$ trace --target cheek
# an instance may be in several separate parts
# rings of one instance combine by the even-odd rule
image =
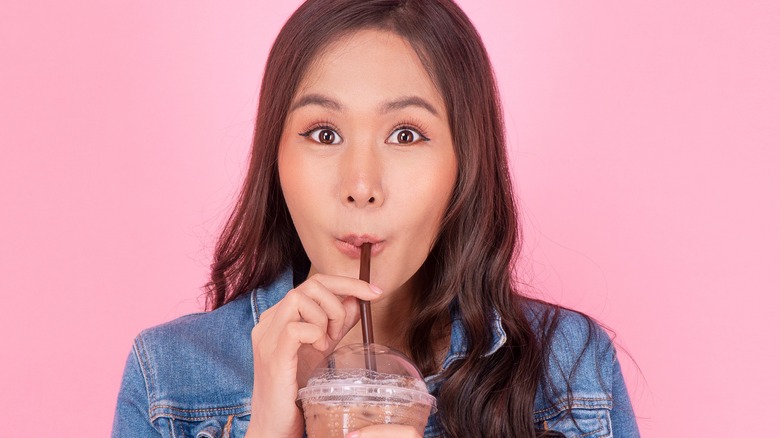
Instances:
[[[286,145],[286,138],[284,135],[279,146],[277,161],[277,165],[281,187],[286,200],[289,195],[299,191],[298,187],[300,183],[295,170],[295,158],[289,146]]]
[[[285,201],[294,219],[301,216],[304,211],[318,211],[318,204],[323,198],[317,191],[323,188],[321,176],[314,173],[316,169],[311,166],[305,155],[297,152],[295,146],[282,143],[279,152],[278,165],[280,182]]]
[[[311,215],[317,200],[322,198],[311,192],[311,178],[306,178],[309,174],[301,164],[301,158],[290,147],[283,144],[280,147],[278,163],[279,178],[283,196],[298,235],[305,247],[307,246],[310,222]]]
[[[409,253],[414,255],[415,259],[422,257],[424,261],[439,231],[444,214],[451,198],[456,178],[457,170],[454,160],[448,161],[444,165],[428,167],[427,171],[406,176],[406,195],[405,203],[409,208],[404,209],[409,215],[405,225],[410,247],[417,245],[417,248],[408,248]]]
[[[407,180],[408,184],[409,199],[419,206],[417,217],[420,225],[429,225],[424,229],[437,228],[453,192],[457,171],[454,162],[447,161],[446,165],[432,166],[414,175],[409,175]]]

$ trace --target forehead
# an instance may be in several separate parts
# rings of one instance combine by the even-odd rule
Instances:
[[[445,113],[443,100],[431,77],[411,44],[404,38],[392,32],[383,30],[366,29],[347,34],[324,46],[312,61],[296,91],[295,98],[307,93],[319,93],[337,96],[342,99],[355,98],[364,101],[379,101],[396,98],[400,96],[418,96],[430,101],[435,107]]]

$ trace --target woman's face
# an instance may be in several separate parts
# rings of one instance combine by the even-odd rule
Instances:
[[[396,290],[414,275],[428,256],[455,184],[457,165],[444,102],[413,49],[403,38],[387,31],[363,30],[349,35],[328,46],[311,65],[294,96],[281,139],[278,164],[284,196],[296,229],[312,265],[311,273],[358,277],[360,246],[363,242],[372,242],[371,281],[387,292]]]

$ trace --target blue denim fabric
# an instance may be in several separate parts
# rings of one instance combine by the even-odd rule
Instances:
[[[244,437],[249,421],[253,374],[251,331],[262,312],[279,301],[293,286],[292,272],[288,271],[267,288],[256,290],[214,311],[189,315],[141,332],[135,340],[127,362],[119,394],[112,434],[114,438],[139,437],[172,437],[223,438]],[[585,318],[573,312],[565,312],[554,337],[550,361],[550,381],[541,383],[536,395],[534,418],[538,427],[559,431],[569,437],[639,437],[638,429],[614,349],[608,336],[599,328],[589,331],[590,326]],[[465,355],[468,348],[459,316],[454,311],[450,348],[443,365],[443,369]],[[507,340],[499,318],[495,313],[492,319],[492,354]],[[430,417],[424,437],[444,436],[435,413]],[[429,392],[436,395],[442,382],[438,375],[425,377]],[[570,379],[573,398],[566,397],[565,376]],[[580,351],[584,351],[574,374],[570,375]]]

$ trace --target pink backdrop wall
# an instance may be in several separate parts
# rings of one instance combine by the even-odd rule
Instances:
[[[643,437],[728,436],[762,434],[780,406],[776,264],[780,261],[780,127],[780,4],[772,1],[536,2],[463,0],[461,4],[484,35],[502,88],[514,175],[524,212],[528,275],[542,296],[590,313],[618,332],[618,342],[633,356],[641,371],[622,356]],[[102,437],[109,434],[122,367],[134,336],[141,329],[201,308],[212,242],[239,183],[249,143],[263,62],[272,39],[298,1],[184,2],[4,1],[0,18],[0,303],[0,415],[7,427],[22,427],[39,435]]]

